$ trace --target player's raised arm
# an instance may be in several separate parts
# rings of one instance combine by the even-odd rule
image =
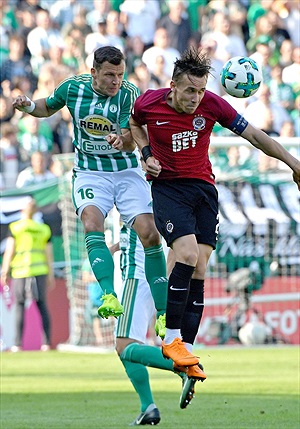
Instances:
[[[33,101],[28,97],[25,95],[19,95],[12,103],[13,107],[18,110],[32,115],[32,116],[40,118],[52,116],[53,114],[57,112],[57,110],[51,109],[47,106],[45,98],[40,99]]]
[[[267,155],[277,159],[283,162],[290,167],[293,172],[293,179],[297,185],[300,191],[300,161],[290,154],[284,147],[261,130],[255,127],[250,124],[249,123],[243,132],[242,132],[241,136],[246,139],[254,146],[262,151]]]

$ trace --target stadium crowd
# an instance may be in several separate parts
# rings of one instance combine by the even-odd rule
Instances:
[[[237,55],[249,55],[261,65],[263,73],[263,83],[258,93],[248,99],[235,99],[230,96],[230,102],[246,119],[272,136],[300,137],[299,107],[300,103],[300,3],[292,0],[211,0],[159,0],[87,0],[80,2],[73,0],[2,0],[0,8],[1,55],[0,118],[1,133],[0,146],[0,189],[4,190],[13,188],[22,181],[18,176],[25,169],[31,168],[33,154],[44,152],[49,176],[58,174],[51,160],[51,154],[73,152],[71,117],[66,107],[50,118],[37,119],[12,108],[12,100],[19,94],[26,94],[33,99],[46,97],[63,78],[74,74],[89,73],[94,50],[105,45],[115,46],[124,52],[127,62],[126,79],[138,86],[142,94],[148,89],[169,86],[174,61],[190,45],[206,51],[211,59],[214,70],[206,88],[228,99],[220,84],[219,73],[224,63],[230,58]],[[211,160],[218,167],[232,169],[232,156],[238,168],[254,162],[259,166],[259,159],[253,160],[253,155],[242,148],[235,149],[222,153],[211,152]],[[228,130],[215,126],[214,136],[228,136]]]

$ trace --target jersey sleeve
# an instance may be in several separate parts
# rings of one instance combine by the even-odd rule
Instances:
[[[120,129],[125,128],[129,129],[130,128],[129,123],[130,116],[135,102],[137,98],[139,95],[139,90],[135,85],[131,84],[128,82],[126,86],[125,84],[126,92],[126,93],[123,100],[121,108],[120,117]]]
[[[66,105],[68,86],[69,86],[69,82],[65,81],[63,81],[56,87],[52,93],[51,95],[46,98],[46,105],[50,108],[55,110],[59,110],[60,109]]]
[[[133,108],[131,114],[132,118],[139,124],[144,126],[145,122],[143,118],[143,111],[142,109],[144,96],[142,93],[136,100]]]

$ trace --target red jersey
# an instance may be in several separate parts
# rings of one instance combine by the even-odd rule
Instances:
[[[223,127],[233,129],[233,123],[238,115],[237,111],[225,100],[209,91],[206,91],[200,104],[193,114],[179,113],[167,104],[167,99],[170,89],[165,88],[156,90],[148,90],[137,98],[132,113],[133,119],[140,125],[147,125],[150,146],[153,156],[158,159],[162,167],[162,171],[156,180],[183,178],[201,179],[210,183],[214,184],[215,180],[208,154],[211,133],[215,122],[219,122]]]

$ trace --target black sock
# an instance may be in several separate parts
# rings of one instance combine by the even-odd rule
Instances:
[[[183,341],[188,343],[193,344],[197,335],[199,328],[204,308],[204,280],[195,279],[191,279],[190,284],[190,290],[184,314],[182,320],[181,332]]]
[[[192,275],[194,271],[195,267],[178,262],[177,261],[169,278],[168,289],[167,307],[166,314],[166,324],[167,328],[172,329],[180,329],[181,327],[182,316],[183,316],[185,309],[189,292],[189,286]]]

